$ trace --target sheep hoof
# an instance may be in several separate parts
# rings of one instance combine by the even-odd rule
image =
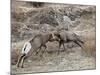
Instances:
[[[59,53],[58,51],[57,55],[61,54]]]
[[[24,68],[22,65],[21,68]]]
[[[16,66],[19,67],[18,63]]]

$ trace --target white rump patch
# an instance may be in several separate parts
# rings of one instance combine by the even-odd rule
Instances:
[[[22,53],[23,54],[27,54],[31,49],[31,43],[29,42],[25,42],[24,46],[23,46],[21,54]]]

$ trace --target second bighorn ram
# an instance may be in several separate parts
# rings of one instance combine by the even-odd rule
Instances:
[[[19,67],[20,62],[21,64],[22,69],[23,68],[23,64],[25,59],[27,58],[25,57],[28,57],[32,54],[35,49],[37,55],[38,53],[41,49],[43,47],[45,47],[45,50],[47,48],[46,44],[48,41],[52,41],[53,37],[53,34],[51,33],[41,33],[36,35],[34,36],[36,37],[34,37],[30,40],[26,42],[25,43],[21,51],[21,54],[19,58],[17,63],[17,67]]]
[[[64,31],[66,30],[59,32],[54,32],[55,41],[57,38],[59,41],[58,40],[59,44],[59,50],[62,44],[64,49],[65,51],[65,48],[64,43],[73,42],[80,46],[82,49],[83,47],[84,42],[82,41],[78,35],[73,32],[69,31]],[[58,53],[59,55],[59,51],[58,49]]]

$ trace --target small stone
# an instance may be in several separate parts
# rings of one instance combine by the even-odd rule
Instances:
[[[33,60],[28,60],[28,63],[31,63],[32,61]]]

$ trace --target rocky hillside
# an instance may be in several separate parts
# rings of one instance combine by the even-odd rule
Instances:
[[[38,3],[39,4],[38,2],[37,4],[38,6],[35,5],[33,5],[37,3],[34,3],[33,4],[30,2],[21,2],[11,1],[13,2],[12,4],[11,15],[12,23],[11,21],[12,30],[11,28],[12,34],[12,41],[17,41],[15,40],[17,39],[22,40],[22,39],[31,37],[35,31],[45,31],[60,30],[64,29],[68,30],[67,29],[71,30],[80,31],[89,30],[87,29],[95,28],[95,18],[96,20],[95,15],[96,11],[95,10],[95,6],[91,6],[77,5],[72,5],[58,4],[44,3],[39,6]],[[15,37],[16,39],[14,39]]]

